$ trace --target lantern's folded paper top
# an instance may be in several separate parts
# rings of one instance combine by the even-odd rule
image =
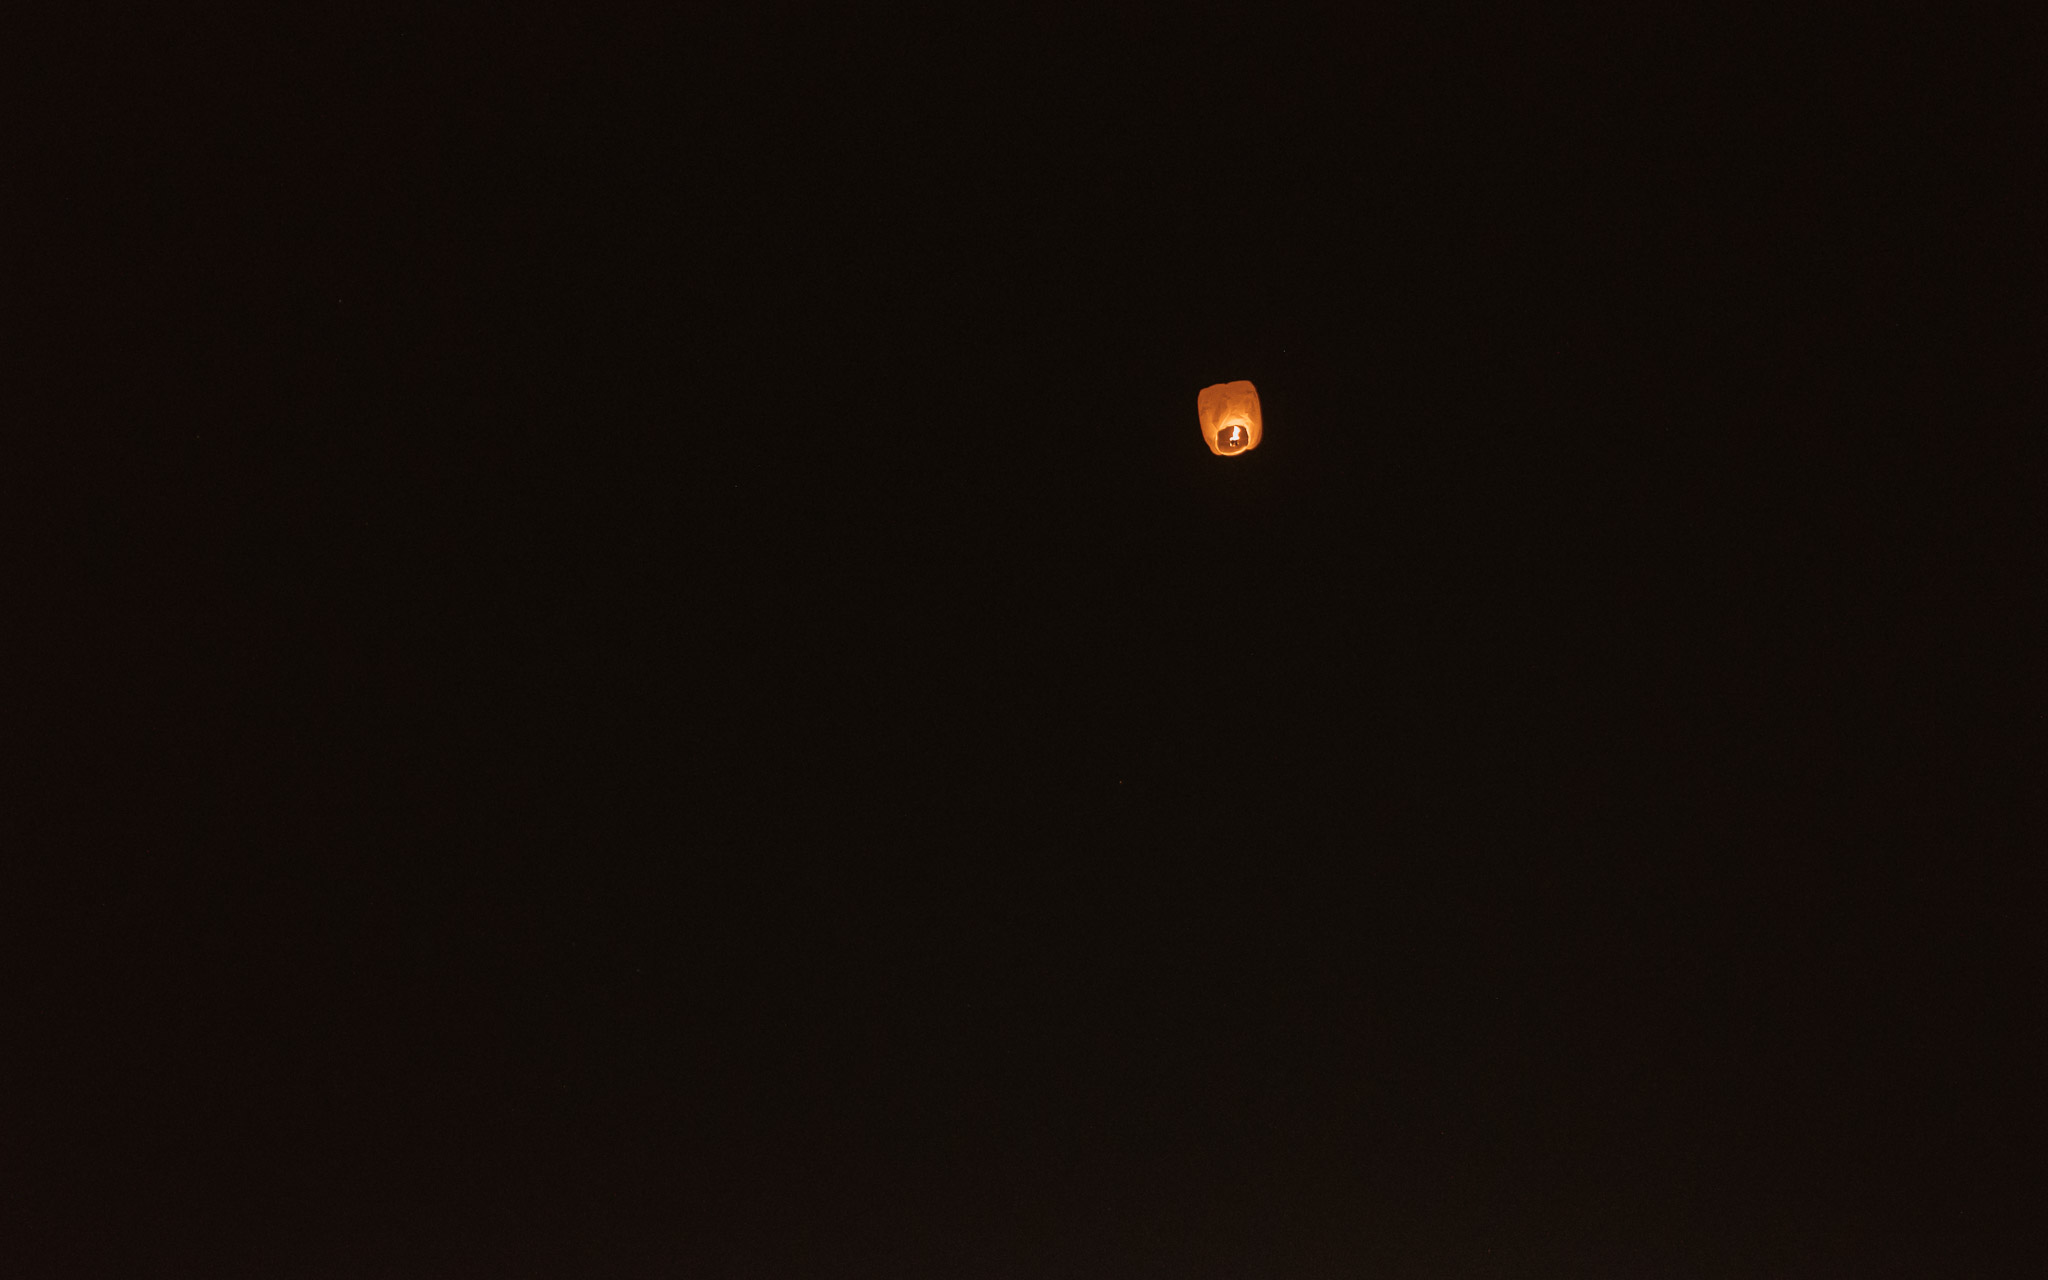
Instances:
[[[1213,385],[1203,389],[1198,395],[1198,413],[1204,438],[1213,452],[1224,457],[1256,449],[1262,438],[1262,417],[1257,393],[1251,381],[1236,381]]]

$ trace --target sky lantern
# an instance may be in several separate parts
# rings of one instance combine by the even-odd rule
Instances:
[[[1257,448],[1262,438],[1262,417],[1257,393],[1251,381],[1236,381],[1213,385],[1203,389],[1198,395],[1198,414],[1204,439],[1213,452],[1221,456],[1230,456]]]

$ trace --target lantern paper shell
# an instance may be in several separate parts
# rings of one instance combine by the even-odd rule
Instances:
[[[1198,413],[1203,436],[1213,453],[1222,456],[1231,456],[1257,448],[1262,438],[1262,419],[1258,396],[1251,381],[1237,381],[1205,387],[1198,395]]]

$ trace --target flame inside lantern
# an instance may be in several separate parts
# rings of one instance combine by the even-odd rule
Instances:
[[[1204,439],[1215,455],[1231,456],[1257,448],[1262,438],[1262,417],[1257,393],[1251,381],[1238,381],[1208,386],[1198,395],[1198,414]]]

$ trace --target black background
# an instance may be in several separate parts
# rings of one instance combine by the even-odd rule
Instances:
[[[48,66],[83,89],[28,134],[38,233],[88,232],[94,253],[25,270],[59,299],[28,328],[63,345],[45,372],[50,513],[84,499],[28,557],[55,599],[18,772],[50,806],[32,825],[16,1058],[34,1068],[12,1125],[12,1274],[355,1276],[1935,1276],[2016,1260],[2041,1201],[2039,886],[2040,205],[2027,23],[1788,17],[1770,5],[1660,22],[1587,6],[1533,20],[1466,5],[1251,21],[1221,10],[844,13],[765,5],[738,19],[617,22],[516,10],[437,20],[187,18],[78,36]],[[1201,446],[1195,392],[1244,377],[1261,390],[1265,444],[1232,460]]]

